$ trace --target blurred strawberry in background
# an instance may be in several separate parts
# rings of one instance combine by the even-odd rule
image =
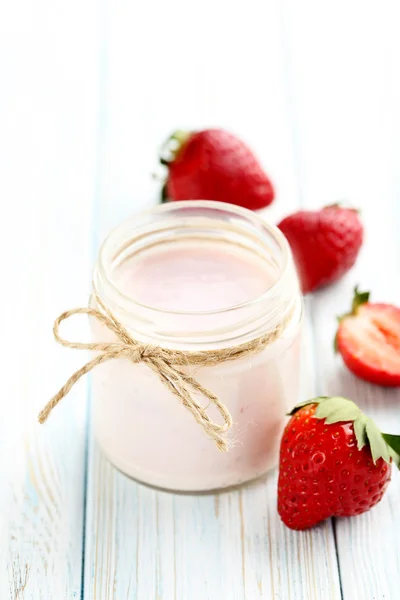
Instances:
[[[214,200],[234,204],[252,210],[262,209],[270,205],[274,199],[274,188],[269,178],[248,146],[234,135],[222,129],[209,129],[193,132],[177,130],[168,138],[161,150],[160,161],[168,170],[162,193],[162,201],[198,200]],[[342,207],[338,203],[315,211],[299,211],[283,219],[278,226],[289,241],[296,265],[303,293],[307,293],[334,282],[344,275],[355,264],[363,239],[363,226],[355,209]]]
[[[231,133],[221,129],[210,129],[196,132],[175,131],[162,147],[160,160],[169,170],[163,190],[163,201],[170,200],[175,201],[197,199],[222,201],[254,210],[263,209],[274,200],[274,187],[259,162],[247,145]]]
[[[338,203],[315,211],[307,210],[299,211],[283,219],[278,226],[289,241],[296,265],[303,293],[307,293],[334,282],[340,278],[354,265],[363,241],[363,226],[356,209],[342,207]]]

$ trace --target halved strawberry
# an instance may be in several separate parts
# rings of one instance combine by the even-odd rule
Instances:
[[[359,292],[356,286],[351,312],[339,318],[339,325],[335,345],[349,370],[362,379],[383,386],[400,386],[400,308],[393,305],[380,303],[369,303],[369,292]]]

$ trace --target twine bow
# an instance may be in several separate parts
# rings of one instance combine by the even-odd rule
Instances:
[[[291,313],[272,331],[249,342],[227,349],[193,352],[184,352],[141,343],[135,340],[104,304],[94,291],[97,304],[102,310],[91,308],[79,308],[64,312],[56,320],[53,327],[54,338],[64,347],[88,350],[97,352],[96,356],[73,374],[59,391],[47,404],[39,414],[38,418],[40,423],[44,423],[54,408],[68,393],[78,380],[98,365],[112,359],[125,358],[136,364],[143,363],[149,366],[157,375],[162,382],[190,413],[208,436],[213,439],[220,451],[227,452],[229,448],[229,441],[226,436],[233,423],[229,410],[211,391],[204,387],[193,377],[183,370],[191,365],[205,366],[238,359],[246,355],[258,353],[279,336],[288,323]],[[95,318],[102,323],[117,337],[118,341],[109,343],[70,342],[61,337],[59,329],[62,322],[77,314],[86,314]],[[215,405],[222,419],[222,424],[217,423],[207,414],[208,405]],[[207,406],[203,406],[197,401],[196,394],[208,400]]]

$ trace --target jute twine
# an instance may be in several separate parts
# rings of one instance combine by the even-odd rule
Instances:
[[[70,348],[96,351],[97,355],[74,373],[56,395],[54,395],[40,413],[38,417],[40,423],[44,423],[52,411],[78,381],[82,377],[98,365],[112,359],[125,358],[134,363],[144,363],[154,371],[162,382],[191,414],[204,431],[216,444],[219,450],[225,452],[229,451],[229,441],[226,434],[233,425],[232,417],[228,409],[211,391],[204,387],[193,377],[184,371],[186,367],[193,366],[209,366],[240,359],[260,352],[280,336],[291,318],[292,311],[271,331],[248,342],[228,348],[195,352],[189,352],[167,349],[154,345],[141,343],[135,340],[104,304],[95,291],[94,296],[100,310],[92,308],[79,308],[64,312],[55,321],[53,329],[55,340],[63,346]],[[62,322],[77,314],[86,314],[95,318],[109,329],[119,341],[108,343],[71,342],[62,338],[58,330]],[[218,424],[208,415],[207,410],[210,405],[214,405],[220,413],[222,424]],[[196,394],[208,400],[207,406],[203,406],[197,401]]]

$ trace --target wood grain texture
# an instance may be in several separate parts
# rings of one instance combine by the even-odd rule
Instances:
[[[198,11],[196,28],[180,28],[178,37],[169,34],[175,28],[173,15],[189,18],[187,4],[176,0],[167,7],[153,1],[139,8],[119,1],[109,2],[105,8],[107,41],[100,162],[107,167],[100,174],[100,197],[97,222],[101,238],[116,223],[150,202],[155,197],[157,185],[149,178],[156,165],[155,149],[169,132],[178,127],[224,126],[247,138],[275,178],[279,203],[266,212],[273,222],[281,212],[289,212],[299,205],[296,159],[293,149],[290,97],[281,37],[281,16],[276,2],[268,3],[252,0],[247,8],[252,35],[252,47],[237,44],[237,31],[243,28],[242,4],[234,2],[204,3]],[[328,521],[316,531],[298,534],[285,529],[276,513],[276,474],[243,488],[218,495],[173,495],[144,487],[116,472],[101,455],[93,441],[90,452],[85,557],[85,598],[96,600],[144,599],[175,600],[259,599],[315,600],[340,598],[338,571],[332,524]],[[306,343],[302,396],[313,395],[315,387],[312,364],[312,346]],[[166,56],[179,56],[179,62],[172,61],[164,68],[158,52],[165,47]],[[190,53],[180,52],[183,47],[190,47]],[[127,68],[131,58],[135,69]],[[150,21],[153,35],[148,36]],[[146,56],[142,64],[137,56]],[[310,321],[306,328],[310,338]],[[223,38],[224,51],[219,50]]]
[[[340,598],[337,566],[331,525],[327,523],[316,531],[296,534],[286,529],[279,520],[276,510],[276,475],[272,474],[264,479],[237,490],[215,495],[175,495],[154,490],[131,481],[114,469],[94,447],[90,485],[91,495],[96,493],[96,501],[90,496],[87,529],[85,598],[113,599],[125,598],[196,599],[225,597],[240,600],[247,598],[303,598],[318,600],[322,597],[335,600]]]
[[[102,599],[139,598],[182,599],[215,599],[225,597],[235,600],[273,598],[320,600],[322,593],[324,598],[336,600],[340,597],[338,573],[332,526],[328,521],[315,531],[299,533],[288,531],[280,521],[276,509],[276,474],[272,473],[263,479],[237,490],[215,495],[173,495],[143,486],[127,478],[111,466],[93,443],[89,463],[88,503],[85,563],[85,598]],[[308,325],[304,335],[302,397],[313,395],[312,356]]]
[[[350,307],[353,285],[372,290],[372,300],[400,304],[400,241],[398,233],[400,227],[399,180],[397,165],[400,157],[400,120],[398,110],[400,91],[400,77],[398,67],[400,47],[396,26],[398,8],[391,1],[378,6],[367,3],[363,5],[361,25],[359,8],[343,1],[329,7],[307,1],[301,8],[287,1],[285,14],[286,32],[289,48],[293,90],[296,101],[295,119],[298,124],[298,148],[301,159],[302,189],[306,206],[314,206],[345,198],[360,208],[366,231],[366,240],[357,265],[339,284],[314,295],[310,302],[314,328],[317,383],[317,394],[341,394],[356,400],[386,431],[394,433],[400,430],[400,390],[379,388],[356,379],[343,366],[342,362],[330,350],[336,327],[334,316],[343,313]],[[399,474],[394,471],[393,480],[385,497],[375,509],[356,518],[335,520],[334,526],[336,535],[343,597],[347,599],[383,600],[397,597],[400,583],[400,543],[397,536],[400,526],[400,515],[397,509],[400,486]],[[310,28],[307,18],[311,5],[319,27]],[[371,44],[371,37],[381,40],[378,45]]]
[[[0,599],[39,600],[80,598],[81,584],[86,389],[81,385],[44,428],[37,425],[37,411],[83,358],[56,348],[52,337],[52,319],[70,304],[87,299],[91,253],[91,205],[93,198],[95,135],[93,108],[96,103],[95,71],[90,75],[96,60],[94,30],[90,28],[95,4],[64,3],[57,1],[51,4],[19,2],[8,6],[7,17],[0,20],[0,62],[2,77],[2,91],[0,97],[0,193],[2,212],[0,247],[2,281],[1,322],[2,381],[0,435]]]
[[[94,250],[108,230],[124,218],[155,201],[159,186],[149,176],[157,167],[155,149],[175,127],[222,126],[238,133],[252,145],[276,183],[277,203],[265,212],[271,222],[299,206],[316,207],[345,197],[361,209],[367,232],[366,243],[356,268],[336,286],[307,298],[301,395],[340,393],[357,400],[388,432],[400,431],[399,390],[383,390],[354,379],[330,350],[336,324],[334,317],[348,308],[354,283],[373,290],[373,299],[400,303],[400,177],[398,167],[400,155],[398,3],[365,3],[270,0],[230,1],[191,3],[184,1],[133,3],[120,0],[8,3],[7,19],[0,18],[0,60],[2,88],[0,96],[0,199],[3,215],[0,251],[3,283],[0,320],[3,358],[0,435],[0,599],[171,600],[393,600],[400,586],[399,510],[400,479],[396,472],[386,497],[374,510],[357,518],[328,521],[311,532],[295,533],[283,527],[276,514],[276,473],[242,488],[217,495],[174,495],[144,487],[120,474],[103,458],[90,435],[88,470],[85,474],[86,410],[87,385],[81,382],[42,428],[36,424],[37,411],[85,357],[54,346],[51,332],[52,318],[65,309],[86,301]],[[70,336],[86,334],[81,322],[68,326]]]

